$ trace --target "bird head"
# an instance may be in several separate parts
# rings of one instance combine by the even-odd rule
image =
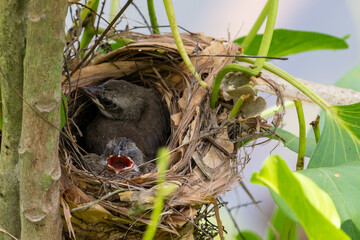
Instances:
[[[105,150],[103,155],[107,161],[107,165],[108,169],[112,170],[117,174],[123,170],[132,168],[138,171],[137,167],[145,162],[143,153],[136,145],[133,141],[127,138],[123,137],[119,137],[108,142]]]
[[[138,120],[144,108],[146,103],[144,99],[147,89],[128,82],[123,80],[110,80],[100,85],[92,87],[79,87],[80,91],[90,98],[96,105],[102,114],[106,117],[110,119],[119,120]]]

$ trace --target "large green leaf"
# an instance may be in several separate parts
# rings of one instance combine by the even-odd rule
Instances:
[[[273,34],[273,36],[268,54],[268,56],[284,56],[307,51],[318,50],[323,50],[328,49],[333,50],[340,49],[344,49],[348,48],[348,44],[345,42],[346,37],[340,38],[325,34],[315,32],[299,31],[283,29],[276,29]],[[255,37],[253,41],[244,53],[248,55],[257,55],[261,42],[263,34],[260,34]],[[245,37],[240,38],[233,41],[241,45]]]
[[[360,64],[358,64],[344,75],[341,79],[338,80],[334,85],[339,87],[352,89],[356,91],[360,92]]]
[[[265,162],[259,173],[254,173],[251,178],[251,183],[261,184],[266,186],[282,198],[296,215],[299,222],[302,226],[310,239],[350,239],[340,228],[340,219],[335,207],[330,197],[310,179],[302,174],[291,171],[283,159],[278,156],[270,156]],[[281,208],[283,206],[277,205]]]
[[[329,194],[333,201],[343,223],[349,220],[353,222],[358,229],[360,229],[360,203],[359,199],[360,195],[360,162],[353,162],[340,165],[334,167],[310,169],[304,170],[299,172],[310,178],[321,188]],[[348,230],[351,224],[346,224]]]
[[[342,106],[333,106],[325,113],[325,123],[320,139],[309,162],[308,168],[326,167],[330,167],[349,162],[360,161],[360,102],[355,104]]]
[[[341,77],[334,85],[339,87],[351,89],[355,91],[356,91],[360,92],[360,64],[358,64]],[[324,126],[325,113],[322,109],[320,113],[319,112],[320,118],[320,127],[321,133]],[[308,132],[308,137],[313,138],[314,138],[313,132],[312,130]]]
[[[355,240],[360,239],[360,232],[356,227],[352,220],[348,220],[343,223],[342,222],[341,229],[351,237],[351,239]]]

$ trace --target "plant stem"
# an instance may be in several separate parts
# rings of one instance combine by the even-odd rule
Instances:
[[[177,25],[174,11],[171,0],[163,0],[166,11],[171,29],[173,36],[179,52],[185,64],[191,73],[202,87],[208,89],[209,87],[200,77],[198,73],[196,72],[194,67],[187,53],[181,38]]]
[[[76,20],[73,24],[71,28],[72,29],[76,29],[77,33],[76,32],[77,36],[81,36],[82,34],[83,29],[87,26],[92,26],[92,29],[86,31],[91,31],[95,33],[94,22],[95,22],[96,14],[99,2],[99,0],[90,0],[85,4],[87,5],[82,5],[83,7],[80,12],[80,19]],[[80,48],[84,48],[89,44],[85,42],[87,41],[90,42],[91,40],[84,39],[84,36],[82,36]],[[66,34],[66,40],[70,42],[70,33],[69,30]],[[85,38],[89,38],[89,33],[87,33],[85,37]]]
[[[164,203],[164,199],[168,193],[165,190],[163,185],[165,181],[166,173],[168,167],[169,151],[165,148],[163,148],[158,151],[158,156],[157,165],[158,171],[157,186],[158,188],[156,192],[156,196],[152,213],[151,212],[150,222],[143,236],[143,240],[150,240],[154,239],[154,237],[158,223],[159,223],[160,217],[163,207]]]
[[[153,34],[160,34],[160,29],[159,31],[157,19],[154,6],[153,0],[147,0],[147,3],[149,15],[152,28]]]
[[[111,3],[110,7],[109,22],[111,22],[113,20],[117,13],[119,9],[119,0],[112,0]]]
[[[293,107],[295,105],[293,101],[286,101],[284,105],[276,106],[276,105],[269,108],[262,112],[260,116],[265,119],[272,116],[277,112],[281,111],[283,109],[287,109]]]
[[[241,96],[236,102],[234,106],[229,115],[229,119],[231,119],[235,117],[239,111],[239,110],[243,103],[245,99],[246,99],[251,95],[249,94],[245,94]]]
[[[258,18],[251,29],[248,34],[245,38],[241,45],[243,47],[244,51],[245,52],[252,42],[256,35],[259,29],[262,25],[268,13],[269,8],[271,1],[267,1],[267,2],[263,9]]]
[[[314,119],[316,120],[310,123],[310,124],[312,127],[314,134],[316,143],[318,143],[318,142],[320,138],[320,131],[319,126],[320,116],[318,115],[316,119]]]
[[[22,129],[20,142],[18,150],[19,156],[19,165],[20,201],[19,205],[21,220],[21,239],[62,239],[62,225],[60,213],[60,181],[61,171],[59,155],[59,147],[60,107],[61,95],[60,88],[62,75],[65,19],[68,5],[68,1],[64,0],[53,1],[41,0],[31,0],[27,12],[26,49],[24,61],[24,73],[23,96],[24,101],[22,115]]]
[[[98,8],[99,0],[91,0],[87,2],[86,6],[93,10],[94,12],[91,11],[87,8],[83,8],[81,11],[81,18],[82,22],[81,23],[83,28],[84,28],[80,43],[80,49],[84,49],[88,47],[89,44],[95,35],[96,33],[94,25],[96,14],[95,14]],[[83,51],[81,54],[81,58],[83,58],[85,54]]]
[[[265,31],[263,35],[262,41],[258,52],[258,56],[267,56],[270,46],[272,38],[275,25],[278,6],[278,1],[280,0],[268,0],[269,2],[271,1],[269,8],[267,21]],[[257,58],[255,62],[256,67],[255,70],[259,72],[260,72],[264,64],[266,59],[264,58]]]
[[[241,72],[246,73],[250,75],[255,76],[257,75],[257,72],[250,68],[246,66],[244,66],[237,64],[229,64],[225,66],[218,72],[218,73],[215,78],[212,87],[212,93],[210,106],[213,108],[215,107],[217,102],[218,102],[218,97],[221,83],[226,74],[230,72]]]
[[[294,100],[294,102],[297,112],[299,124],[299,146],[298,157],[297,161],[296,170],[302,170],[304,167],[305,147],[306,139],[306,128],[304,114],[302,104],[302,102],[298,100]]]
[[[300,81],[283,70],[275,66],[268,63],[265,63],[263,68],[275,74],[291,84],[308,97],[315,103],[325,111],[329,111],[330,105],[314,92],[304,84]],[[254,64],[255,60],[248,58],[242,58],[241,61],[250,63]]]

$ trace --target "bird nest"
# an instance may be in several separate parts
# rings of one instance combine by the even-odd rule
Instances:
[[[250,139],[271,135],[270,126],[258,116],[264,106],[264,100],[256,95],[236,118],[229,120],[228,115],[233,103],[232,92],[223,90],[222,99],[215,109],[210,109],[210,91],[200,86],[184,64],[171,35],[148,36],[132,35],[135,42],[106,54],[98,52],[88,61],[83,63],[76,57],[65,60],[67,72],[71,72],[78,64],[82,64],[81,68],[73,72],[72,77],[64,73],[63,90],[67,95],[68,109],[68,120],[63,130],[60,154],[62,162],[61,199],[65,236],[70,239],[139,239],[149,223],[157,187],[157,170],[135,177],[120,173],[113,178],[94,174],[84,161],[88,153],[83,150],[83,131],[85,126],[97,110],[92,102],[77,91],[77,87],[98,85],[112,78],[121,79],[140,85],[157,89],[162,95],[169,109],[171,121],[171,132],[166,145],[171,153],[169,159],[169,168],[166,174],[166,183],[177,189],[166,197],[164,206],[155,239],[180,239],[192,236],[199,239],[210,239],[222,229],[218,213],[219,206],[215,199],[223,195],[241,180],[241,172],[250,158],[246,151],[245,143]],[[219,70],[235,60],[231,55],[241,53],[240,46],[200,35],[183,34],[182,38],[187,52],[190,56],[199,55],[191,58],[196,70],[210,87]],[[216,215],[217,224],[201,224],[210,215]],[[259,79],[241,76],[246,79],[244,85],[258,83]],[[231,84],[231,78],[239,75],[227,76]],[[107,49],[105,43],[101,49]]]

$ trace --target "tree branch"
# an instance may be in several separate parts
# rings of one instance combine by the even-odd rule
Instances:
[[[24,62],[24,79],[23,96],[31,105],[24,104],[21,139],[19,148],[20,190],[21,239],[62,239],[62,224],[60,216],[60,210],[59,181],[61,172],[58,154],[59,138],[59,132],[54,126],[60,127],[60,110],[61,92],[60,88],[62,64],[62,56],[65,38],[64,33],[67,0],[30,0],[27,16],[26,52]],[[44,121],[43,117],[49,121]]]
[[[0,162],[0,226],[18,238],[20,237],[21,227],[19,209],[19,195],[18,170],[16,166],[19,158],[18,149],[21,132],[22,106],[22,100],[15,92],[13,88],[16,88],[22,94],[23,82],[23,61],[25,53],[25,33],[26,29],[25,16],[27,7],[27,0],[12,1],[0,0],[0,75],[2,103],[2,117],[0,121],[3,121]],[[12,238],[0,231],[0,239],[12,239]]]

